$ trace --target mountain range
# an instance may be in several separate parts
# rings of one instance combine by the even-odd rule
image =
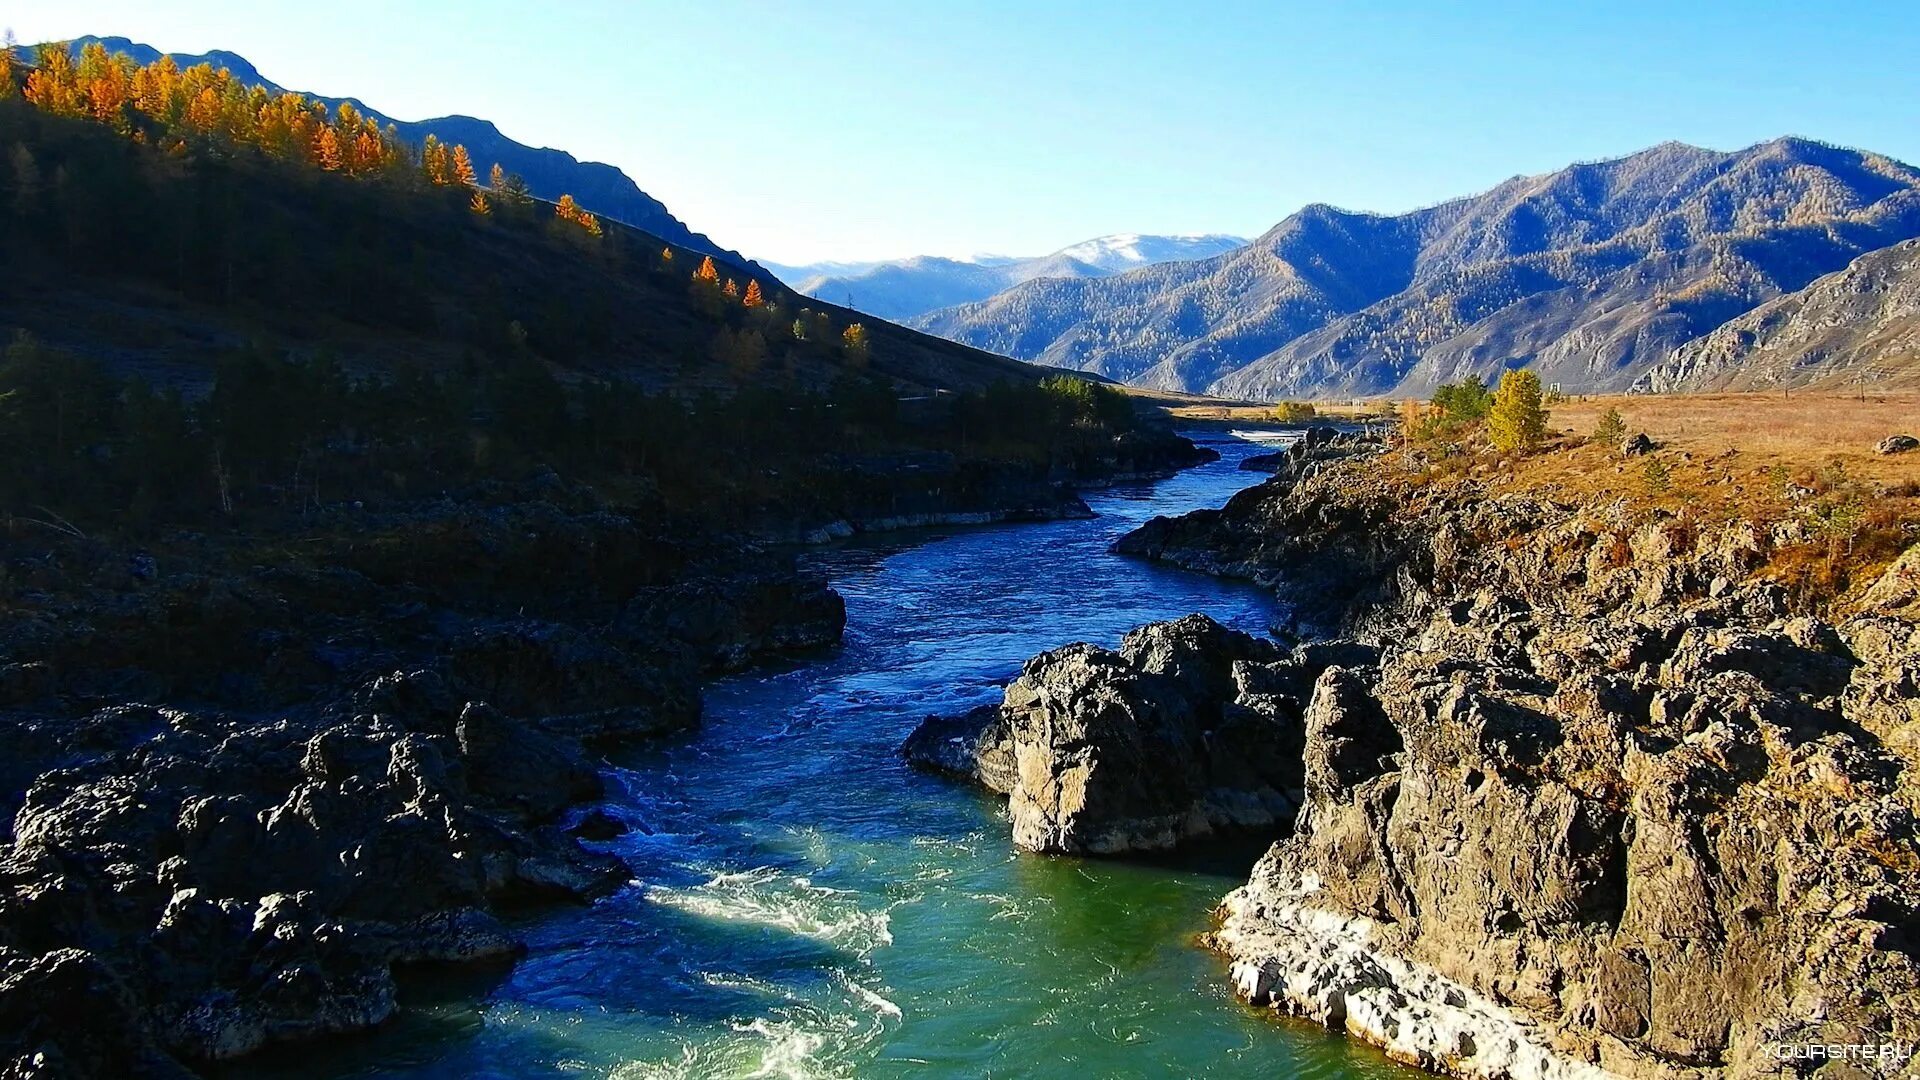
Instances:
[[[808,295],[839,302],[887,319],[904,320],[948,306],[983,300],[1019,284],[1041,278],[1095,278],[1164,262],[1199,259],[1239,248],[1247,242],[1242,238],[1224,235],[1151,235],[1124,233],[1094,238],[1043,256],[1029,258],[987,255],[965,260],[923,255],[892,261],[789,265],[761,262],[791,286]]]
[[[608,164],[580,161],[564,151],[529,146],[505,136],[492,122],[460,114],[415,121],[399,121],[354,98],[335,98],[308,93],[304,95],[335,108],[344,101],[384,125],[392,124],[401,139],[418,146],[429,132],[448,144],[464,144],[482,174],[496,161],[507,171],[524,177],[533,195],[551,202],[568,193],[588,210],[652,234],[671,243],[745,265],[747,259],[692,230],[618,168]],[[238,82],[277,93],[285,89],[262,75],[247,58],[222,49],[202,54],[167,53],[183,68],[205,63],[230,70]],[[110,53],[123,53],[142,65],[158,60],[164,54],[154,47],[122,37],[83,36],[69,43],[75,55],[88,44],[98,42]]]
[[[1920,235],[1920,171],[1882,155],[1784,137],[1731,153],[1671,142],[1616,160],[1580,164],[1543,176],[1515,177],[1482,194],[1391,217],[1310,205],[1242,248],[1196,261],[1168,262],[1110,276],[1032,279],[987,299],[932,312],[911,324],[978,347],[1152,387],[1257,399],[1426,394],[1441,382],[1528,365],[1569,391],[1625,391],[1688,343],[1873,251]]]

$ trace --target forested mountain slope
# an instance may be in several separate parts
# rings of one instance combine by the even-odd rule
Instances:
[[[460,114],[413,121],[398,121],[354,98],[330,98],[307,94],[335,109],[345,101],[383,125],[392,124],[399,138],[418,146],[431,133],[444,142],[466,144],[482,170],[497,162],[508,172],[523,176],[535,196],[552,201],[568,193],[592,212],[635,227],[678,245],[744,263],[744,257],[692,230],[618,168],[604,163],[580,161],[562,150],[530,146],[505,136],[489,121]],[[204,63],[229,70],[245,87],[259,86],[275,94],[284,89],[266,77],[246,58],[220,49],[204,54],[168,53],[124,37],[80,37],[69,44],[76,58],[87,44],[99,42],[111,53],[124,54],[143,65],[169,55],[183,69]]]
[[[1864,254],[1843,270],[1819,278],[1802,290],[1778,297],[1679,348],[1635,382],[1635,389],[1656,392],[1812,387],[1833,389],[1920,384],[1920,239]]]

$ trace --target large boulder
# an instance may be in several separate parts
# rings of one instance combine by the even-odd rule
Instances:
[[[1164,849],[1220,828],[1268,826],[1291,815],[1300,795],[1300,698],[1308,681],[1303,668],[1276,645],[1195,616],[1142,628],[1128,635],[1118,652],[1080,643],[1034,657],[1006,690],[1001,703],[957,718],[928,720],[908,741],[904,752],[922,766],[969,777],[1009,794],[1014,841],[1027,850],[1051,853],[1110,853]]]

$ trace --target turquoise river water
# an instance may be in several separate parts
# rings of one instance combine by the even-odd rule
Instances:
[[[1031,654],[1081,639],[1111,645],[1136,624],[1201,611],[1250,632],[1264,630],[1275,612],[1260,590],[1110,555],[1108,544],[1152,515],[1217,505],[1261,475],[1236,468],[1257,444],[1204,432],[1223,460],[1164,480],[1089,493],[1096,519],[942,530],[852,542],[808,555],[848,600],[845,644],[826,655],[724,679],[710,687],[699,732],[616,760],[610,811],[632,829],[607,845],[635,870],[632,885],[593,906],[541,912],[521,924],[530,952],[511,968],[412,982],[402,1016],[374,1034],[307,1047],[248,1069],[250,1075],[441,1077],[1074,1077],[1405,1077],[1417,1075],[1316,1026],[1252,1011],[1227,994],[1222,962],[1193,943],[1217,901],[1243,879],[1265,839],[1229,841],[1173,860],[1090,860],[1023,855],[1011,849],[1003,801],[906,768],[896,748],[920,718],[989,700]]]

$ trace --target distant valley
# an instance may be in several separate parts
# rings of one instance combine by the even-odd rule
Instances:
[[[1096,278],[1161,263],[1205,258],[1245,246],[1244,238],[1225,235],[1148,235],[1128,233],[1097,237],[1043,256],[1024,258],[988,255],[962,260],[927,255],[891,261],[784,265],[761,261],[797,291],[892,320],[906,320],[944,307],[984,300],[1016,285],[1042,278]]]
[[[1920,171],[1882,155],[1786,137],[1729,154],[1671,142],[1616,160],[1579,164],[1545,176],[1516,177],[1482,194],[1392,217],[1310,205],[1242,248],[1195,261],[1167,262],[1111,276],[1033,279],[990,298],[931,312],[910,324],[977,347],[1151,387],[1267,400],[1372,395],[1423,396],[1445,381],[1527,365],[1572,392],[1728,383],[1745,339],[1697,345],[1717,358],[1712,365],[1671,356],[1741,316],[1846,267],[1861,256],[1920,235]],[[1789,382],[1819,381],[1825,374],[1817,357],[1780,369]],[[1884,363],[1912,365],[1912,351]]]

